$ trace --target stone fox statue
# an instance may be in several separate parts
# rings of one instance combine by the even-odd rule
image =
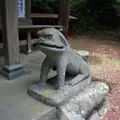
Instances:
[[[66,84],[71,85],[75,85],[81,81],[88,78],[89,79],[91,75],[90,70],[90,68],[86,60],[81,56],[72,50],[63,34],[59,31],[53,28],[46,28],[48,29],[44,29],[38,32],[38,39],[37,44],[41,51],[47,55],[44,61],[43,62],[41,70],[40,82],[38,83],[42,86],[44,86],[45,85],[47,80],[48,74],[51,68],[55,68],[57,72],[57,89],[59,90],[63,88],[66,82],[65,81],[65,77],[67,74],[71,76],[75,76],[74,79],[73,79]]]

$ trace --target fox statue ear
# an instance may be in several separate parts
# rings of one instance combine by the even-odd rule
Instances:
[[[66,38],[65,37],[61,32],[59,32],[59,36],[61,41],[65,46],[69,46],[69,45]]]

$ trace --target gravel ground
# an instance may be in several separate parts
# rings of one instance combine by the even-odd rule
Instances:
[[[94,33],[88,33],[79,37],[69,38],[69,43],[71,44],[72,48],[77,49],[85,50],[89,51],[90,55],[89,60],[91,67],[93,78],[97,80],[100,80],[107,83],[110,87],[110,92],[108,96],[108,100],[110,104],[111,107],[110,108],[106,114],[102,119],[103,120],[120,120],[120,40],[119,42],[120,38],[118,36],[117,38],[117,33],[112,31],[98,31]]]

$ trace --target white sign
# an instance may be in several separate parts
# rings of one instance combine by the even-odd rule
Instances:
[[[25,0],[17,0],[18,12],[18,17],[21,18],[25,18]]]

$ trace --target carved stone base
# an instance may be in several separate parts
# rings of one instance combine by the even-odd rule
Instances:
[[[86,79],[82,81],[76,85],[72,86],[68,85],[65,85],[64,90],[58,91],[60,92],[56,91],[55,86],[54,84],[48,84],[48,83],[43,87],[39,86],[38,84],[34,84],[29,88],[28,93],[33,97],[40,100],[40,101],[45,103],[49,105],[57,107],[62,105],[65,104],[66,101],[81,90],[85,87],[90,83],[91,79]]]
[[[68,102],[58,108],[58,115],[60,120],[100,120],[100,115],[99,117],[98,110],[99,108],[106,95],[107,95],[109,91],[109,87],[105,83],[99,82],[91,82],[88,86],[81,91],[70,99],[69,100]]]
[[[18,65],[4,66],[3,69],[0,70],[0,74],[2,75],[9,80],[12,80],[17,78],[21,76],[23,76],[24,72],[23,69],[23,65],[22,64],[18,64]]]

